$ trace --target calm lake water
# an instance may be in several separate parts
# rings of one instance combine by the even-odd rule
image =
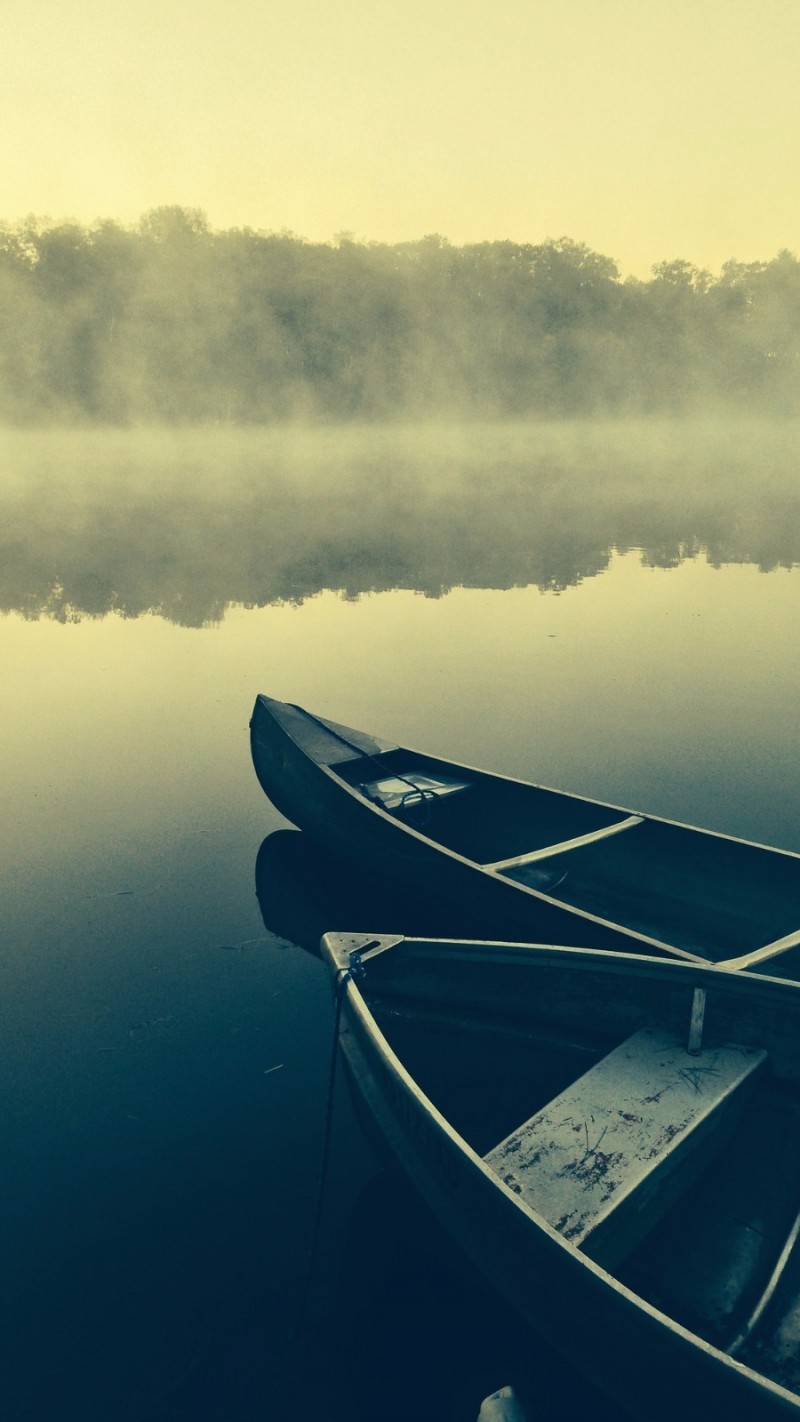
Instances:
[[[321,1236],[307,1304],[300,1312],[319,1182],[332,1024],[327,976],[310,950],[323,927],[380,929],[381,895],[353,875],[339,883],[263,797],[249,763],[247,721],[258,690],[444,756],[800,851],[800,785],[796,776],[800,682],[800,474],[796,425],[624,425],[487,429],[7,433],[0,438],[0,629],[4,790],[0,1023],[4,1096],[1,1200],[4,1417],[25,1422],[207,1422],[301,1418],[472,1419],[482,1397],[520,1367],[522,1340],[368,1153],[339,1082]],[[585,1415],[568,1373],[544,1357],[535,1360],[550,1419]]]

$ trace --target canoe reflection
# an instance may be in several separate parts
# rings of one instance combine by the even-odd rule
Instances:
[[[422,935],[442,935],[448,931],[469,932],[466,923],[454,926],[454,915],[435,903],[416,900],[324,854],[304,832],[286,829],[273,832],[260,845],[255,868],[256,893],[265,927],[270,932],[318,955],[321,936],[332,929],[351,928]]]
[[[469,1266],[403,1180],[375,1165],[366,1184],[363,1154],[353,1159],[353,1112],[343,1073],[339,1072],[322,1227],[308,1299],[291,1368],[306,1414],[335,1422],[475,1422],[483,1398],[510,1382],[537,1422],[574,1422],[575,1417],[591,1415],[595,1422],[625,1422],[618,1407],[603,1399],[523,1326]],[[299,830],[278,830],[262,841],[256,863],[256,892],[266,930],[318,956],[320,937],[335,924],[359,924],[401,932],[435,933],[436,906],[413,905],[328,858]]]

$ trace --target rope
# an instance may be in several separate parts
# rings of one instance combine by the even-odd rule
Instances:
[[[425,814],[421,822],[423,827],[427,827],[431,818],[431,808],[437,797],[435,792],[427,787],[416,786],[409,777],[397,774],[397,778],[413,787],[402,796],[398,809],[410,807],[415,798],[419,797],[420,806],[424,806]]]
[[[352,974],[345,968],[337,976],[333,1033],[329,1063],[322,1153],[318,1186],[308,1252],[307,1265],[296,1316],[290,1335],[289,1343],[292,1350],[296,1348],[300,1332],[305,1320],[316,1264],[330,1154],[335,1097],[335,1090],[339,1032],[345,987]]]

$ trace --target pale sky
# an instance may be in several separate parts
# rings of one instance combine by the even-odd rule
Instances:
[[[800,252],[800,0],[368,0],[3,0],[0,33],[0,220],[14,221],[31,213],[88,222],[107,216],[129,224],[151,207],[174,203],[204,209],[213,227],[247,226],[325,240],[346,229],[361,240],[402,241],[437,231],[455,243],[504,239],[535,242],[566,235],[618,260],[624,274],[647,275],[653,262],[680,256],[716,272],[725,259],[769,259],[783,246]]]

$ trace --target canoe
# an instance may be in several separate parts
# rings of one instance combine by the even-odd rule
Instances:
[[[800,1416],[800,986],[784,980],[705,965],[598,950],[329,932],[321,945],[336,986],[338,1040],[360,1115],[386,1160],[402,1171],[454,1241],[519,1316],[563,1356],[565,1369],[581,1371],[638,1422],[707,1422],[711,1416],[758,1421]]]
[[[742,959],[773,972],[779,956],[781,975],[790,976],[800,943],[800,856],[432,757],[314,715],[299,707],[259,695],[250,722],[253,763],[262,788],[281,813],[333,855],[353,862],[413,897],[451,915],[447,932],[477,937],[517,939],[707,961]]]

